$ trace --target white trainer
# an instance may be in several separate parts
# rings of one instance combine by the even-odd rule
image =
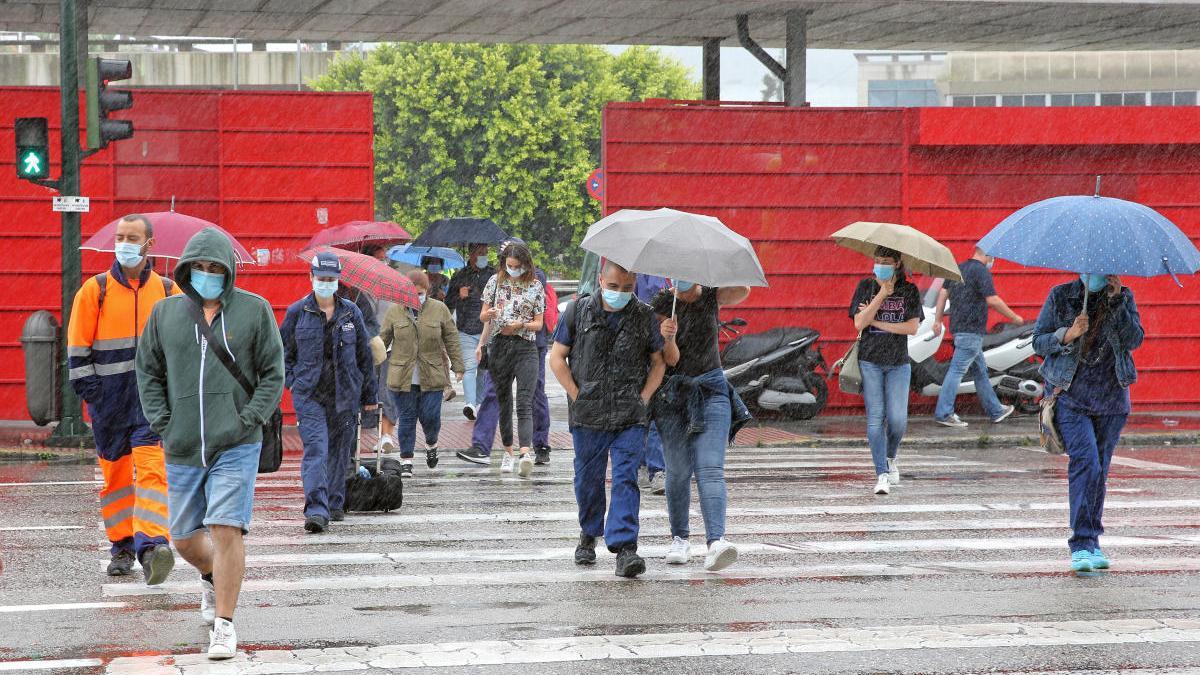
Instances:
[[[390,454],[397,451],[398,444],[394,435],[388,434],[383,434],[380,439],[380,447],[384,455],[385,454]]]
[[[959,418],[957,414],[951,414],[950,416],[944,419],[936,419],[935,421],[940,425],[953,428],[965,428],[969,426],[969,424]]]
[[[888,495],[890,492],[890,481],[888,473],[878,474],[876,486],[875,484],[874,494],[879,495]]]
[[[223,660],[232,659],[237,654],[237,636],[233,623],[219,618],[215,620],[214,626],[210,634],[210,643],[207,654],[209,660]]]
[[[738,555],[736,547],[722,539],[713,542],[709,546],[705,562],[705,570],[712,572],[723,570],[736,562]]]
[[[534,466],[534,462],[532,457],[529,453],[525,453],[520,456],[518,464],[518,475],[522,478],[528,478],[531,474]]]
[[[500,469],[501,473],[513,473],[514,469],[514,460],[513,455],[509,453],[505,453],[502,459]]]
[[[665,562],[668,564],[680,565],[689,563],[690,559],[690,545],[688,540],[675,536],[665,558]]]
[[[901,475],[897,459],[887,459],[888,475],[891,485],[898,485],[901,480]]]
[[[201,578],[202,595],[200,605],[200,613],[205,624],[209,625],[213,625],[216,617],[215,612],[216,597],[215,588],[213,584]]]

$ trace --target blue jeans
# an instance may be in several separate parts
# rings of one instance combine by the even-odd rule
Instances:
[[[991,420],[995,420],[1003,414],[1004,408],[993,389],[988,376],[988,370],[982,349],[983,335],[968,333],[962,333],[954,335],[954,352],[939,395],[935,411],[935,419],[944,420],[954,414],[955,402],[959,387],[969,369],[975,385],[976,392],[985,412]]]
[[[489,372],[484,370],[478,380],[478,389],[481,401],[472,433],[472,446],[480,449],[489,454],[492,450],[499,421],[499,406],[496,391]],[[545,392],[546,356],[549,348],[538,348],[539,372],[533,400],[533,429],[532,442],[534,447],[549,447],[550,413],[547,396]]]
[[[876,475],[888,473],[887,459],[895,459],[901,441],[906,431],[907,425],[911,365],[907,363],[893,366],[878,365],[867,361],[860,361],[867,420],[867,433]]]
[[[298,427],[303,446],[303,455],[301,463],[301,474],[305,497],[305,517],[319,516],[328,519],[332,510],[343,510],[345,499],[345,482],[356,436],[357,415],[353,412],[339,413],[320,404],[303,398],[294,398]]]
[[[549,447],[550,417],[550,412],[548,400],[545,390],[547,355],[550,347],[538,347],[539,368],[538,379],[535,387],[533,405],[533,443],[534,447]]]
[[[645,449],[642,465],[647,467],[650,477],[665,470],[664,457],[664,443],[658,427],[657,422],[651,422],[647,430]]]
[[[167,463],[169,528],[172,540],[181,540],[189,538],[213,525],[237,527],[244,533],[248,532],[252,515],[254,491],[262,443],[252,443],[230,448],[218,454],[208,467],[200,467]]]
[[[703,432],[689,434],[687,418],[675,407],[664,407],[658,412],[657,422],[662,435],[663,456],[666,461],[666,498],[672,536],[687,539],[689,534],[690,483],[694,472],[706,531],[706,540],[710,543],[724,537],[727,499],[724,465],[731,421],[731,403],[728,395],[706,391],[702,411],[692,411],[693,416],[703,414]]]
[[[1068,485],[1070,508],[1070,523],[1073,533],[1067,542],[1071,551],[1093,550],[1099,547],[1099,538],[1103,531],[1102,519],[1108,473],[1114,449],[1118,442],[1127,418],[1124,414],[1091,416],[1076,411],[1060,402],[1056,407],[1056,420],[1068,457]]]
[[[413,385],[409,391],[391,391],[397,409],[396,432],[401,458],[410,459],[414,456],[414,450],[417,420],[421,423],[427,446],[437,446],[440,431],[443,390],[421,391],[419,385]]]
[[[575,446],[574,469],[574,486],[578,509],[578,516],[582,534],[594,537],[604,537],[607,548],[615,553],[627,546],[636,547],[639,528],[640,492],[637,482],[637,472],[642,454],[646,430],[644,426],[637,426],[618,431],[600,431],[576,427],[571,430]],[[605,477],[610,453],[612,458],[612,476],[611,499],[606,523]]]
[[[458,332],[465,369],[463,382],[465,399],[467,404],[478,406],[483,398],[477,385],[478,377],[478,365],[475,358],[475,352],[479,344],[480,336]]]

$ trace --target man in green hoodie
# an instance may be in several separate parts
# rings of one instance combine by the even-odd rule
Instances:
[[[200,607],[203,619],[212,625],[208,657],[215,660],[235,657],[237,640],[232,620],[244,574],[245,560],[243,536],[249,529],[262,437],[262,426],[278,407],[284,383],[283,347],[272,309],[264,298],[235,287],[236,259],[230,239],[218,229],[208,228],[196,234],[188,243],[176,269],[175,280],[182,293],[155,305],[137,349],[137,378],[142,407],[152,429],[163,438],[167,473],[170,533],[180,554],[201,573],[202,596]],[[253,386],[253,396],[247,393],[214,352],[224,349]],[[196,320],[198,307],[213,339],[210,345]]]

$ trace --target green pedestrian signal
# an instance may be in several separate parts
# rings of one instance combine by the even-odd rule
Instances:
[[[43,118],[17,118],[15,124],[16,156],[16,167],[17,177],[21,179],[45,179],[49,177],[50,171],[48,130],[47,119]]]

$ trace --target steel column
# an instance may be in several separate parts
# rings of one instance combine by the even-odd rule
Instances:
[[[805,10],[789,10],[786,14],[786,33],[785,37],[786,61],[784,83],[785,105],[789,107],[800,107],[806,104],[806,71],[807,25],[810,12]]]
[[[721,38],[706,38],[703,43],[702,57],[703,67],[703,100],[720,100],[720,77],[721,73],[720,58]]]

